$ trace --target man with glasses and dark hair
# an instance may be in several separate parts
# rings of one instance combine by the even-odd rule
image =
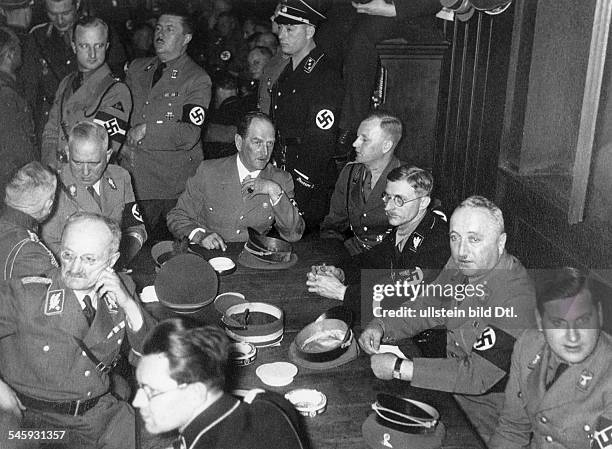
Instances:
[[[59,259],[61,266],[46,277],[27,277],[0,285],[0,418],[0,446],[10,448],[18,439],[10,437],[20,430],[38,432],[41,440],[52,441],[53,445],[70,448],[104,448],[122,449],[135,447],[135,423],[133,411],[127,403],[117,400],[110,392],[109,372],[118,359],[123,343],[128,343],[135,355],[139,355],[147,332],[152,326],[152,319],[141,309],[131,281],[118,275],[112,268],[119,256],[120,227],[116,222],[97,214],[79,213],[70,218],[64,229]]]
[[[402,164],[394,155],[394,151],[402,135],[402,122],[396,117],[384,112],[373,112],[364,119],[359,126],[356,139],[353,143],[356,153],[356,162],[347,164],[340,173],[331,199],[329,212],[323,221],[320,228],[322,238],[337,238],[343,240],[345,246],[351,255],[358,254],[379,244],[392,228],[387,219],[384,203],[381,199],[389,172]]]
[[[414,269],[419,271],[420,280],[426,282],[434,278],[447,260],[449,255],[448,228],[445,215],[435,207],[430,207],[433,184],[433,177],[428,171],[415,167],[404,165],[391,170],[386,177],[387,181],[381,198],[389,226],[393,228],[380,244],[360,255],[347,263],[346,270],[332,266],[314,266],[308,276],[308,290],[325,297],[344,301],[354,312],[359,313],[361,304],[360,285],[361,269],[390,269],[390,275],[386,282],[394,282],[404,277],[412,276]]]
[[[273,226],[286,241],[298,241],[304,232],[304,222],[294,200],[294,184],[290,175],[269,163],[275,140],[274,124],[266,114],[259,112],[252,112],[245,115],[238,126],[234,141],[239,154],[219,159],[207,160],[202,162],[195,175],[188,180],[185,190],[178,200],[176,207],[168,213],[167,220],[169,228],[176,238],[188,237],[191,242],[209,249],[226,249],[226,242],[244,241],[248,239],[247,226],[266,234]]]
[[[210,326],[199,327],[195,323],[182,319],[170,319],[160,323],[146,339],[136,373],[139,388],[133,401],[134,407],[138,408],[148,432],[158,434],[178,430],[179,436],[174,447],[189,449],[213,448],[251,449],[300,449],[304,447],[295,409],[283,398],[276,394],[254,390],[248,393],[242,401],[224,392],[226,367],[228,358],[228,340],[221,328]]]
[[[607,289],[584,271],[569,267],[552,271],[546,281],[542,283],[537,296],[537,320],[539,330],[531,329],[519,338],[513,351],[510,378],[506,389],[504,405],[496,431],[488,447],[492,449],[516,449],[520,448],[553,446],[567,448],[608,448],[612,438],[612,338],[606,333],[601,331],[603,321],[602,300],[608,297]]]
[[[436,279],[418,297],[409,299],[404,305],[426,312],[413,315],[385,316],[374,318],[360,336],[359,343],[366,353],[371,355],[371,366],[375,376],[383,380],[395,378],[411,382],[414,387],[451,392],[485,442],[493,435],[504,400],[504,391],[510,369],[510,359],[516,338],[525,330],[535,327],[535,293],[532,281],[520,261],[505,251],[506,236],[502,212],[492,201],[480,196],[472,196],[463,201],[454,211],[450,220],[450,239],[451,257]],[[440,355],[430,358],[401,358],[389,353],[379,353],[381,342],[392,342],[411,337],[425,330],[441,326],[446,329],[445,348]]]

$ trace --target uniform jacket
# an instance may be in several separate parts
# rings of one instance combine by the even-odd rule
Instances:
[[[34,119],[37,135],[40,138],[54,100],[60,81],[71,72],[77,69],[76,58],[74,53],[68,42],[59,33],[52,23],[46,22],[32,28],[23,50],[23,64],[20,70],[20,77],[23,81],[28,102],[33,109]],[[107,61],[115,73],[120,73],[126,58],[125,52],[115,33],[110,33],[111,43],[107,57]]]
[[[482,395],[488,392],[508,375],[510,367],[510,359],[515,340],[524,330],[535,327],[535,293],[533,285],[524,267],[514,256],[504,253],[495,268],[479,278],[468,280],[476,292],[476,285],[484,285],[483,294],[468,295],[460,301],[455,297],[420,297],[405,305],[423,308],[429,306],[448,309],[459,308],[466,311],[466,317],[450,318],[435,317],[397,318],[375,319],[383,327],[385,338],[396,339],[410,337],[424,330],[438,326],[445,326],[447,330],[447,358],[415,358],[412,386],[469,395]],[[453,286],[453,291],[458,291],[458,285],[465,290],[464,278],[451,258],[433,284]],[[514,317],[469,318],[467,312],[470,308],[476,311],[478,307],[496,308],[494,307],[514,307]]]
[[[365,245],[372,247],[380,243],[391,230],[384,208],[381,196],[386,186],[388,172],[400,166],[401,162],[393,156],[378,179],[367,200],[364,202],[363,189],[367,167],[362,164],[347,164],[340,173],[331,200],[330,209],[321,226],[321,233],[322,237],[326,235],[330,237],[341,235],[350,230],[354,233],[358,241],[363,242],[361,246]]]
[[[304,230],[304,223],[296,206],[292,201],[294,185],[290,175],[269,164],[260,172],[259,177],[272,180],[280,185],[284,192],[277,204],[272,206],[268,195],[257,195],[251,199],[243,199],[237,165],[237,156],[233,155],[225,158],[204,161],[194,176],[187,181],[186,189],[180,197],[175,208],[168,213],[167,220],[169,229],[177,237],[187,236],[196,228],[203,228],[207,232],[216,232],[227,241],[246,241],[248,237],[247,227],[252,227],[263,233],[267,233],[274,224],[282,237],[289,241],[296,241],[300,239]]]
[[[345,300],[355,312],[360,312],[359,308],[362,300],[361,291],[363,270],[379,270],[371,281],[392,283],[403,278],[407,270],[410,272],[418,267],[422,270],[424,275],[423,282],[429,282],[437,276],[449,257],[450,251],[447,219],[443,213],[435,209],[429,209],[415,230],[409,237],[401,252],[396,245],[396,227],[386,236],[380,244],[365,252],[353,258],[342,267],[345,273],[348,286],[345,296]],[[379,279],[384,270],[384,279]]]
[[[151,88],[154,73],[160,62],[158,57],[138,59],[132,62],[128,69],[126,81],[132,92],[134,106],[130,122],[132,127],[141,123],[146,123],[146,136],[137,147],[125,146],[122,151],[122,165],[132,173],[135,185],[136,196],[142,200],[155,199],[176,199],[184,189],[186,180],[194,173],[203,158],[200,135],[211,96],[211,80],[205,71],[185,54],[168,63],[160,80]]]
[[[186,449],[269,449],[273,448],[294,449],[301,449],[305,447],[300,440],[300,432],[297,426],[297,417],[294,408],[283,398],[277,398],[273,400],[263,400],[256,397],[252,403],[243,402],[229,395],[225,394],[199,415],[187,426],[183,433]],[[271,393],[266,393],[261,396],[279,396]]]
[[[59,179],[64,186],[59,186],[56,202],[53,213],[42,226],[42,239],[56,255],[59,251],[62,232],[67,219],[76,212],[84,211],[101,214],[120,223],[124,235],[134,233],[139,235],[144,243],[147,237],[143,222],[133,192],[129,174],[125,169],[113,164],[108,165],[100,180],[100,206],[82,183],[73,176],[69,164],[62,164],[59,174]]]
[[[516,343],[512,357],[510,379],[507,386],[505,403],[495,435],[489,443],[491,449],[545,448],[558,449],[584,449],[599,447],[595,442],[591,443],[596,431],[603,431],[599,423],[607,420],[607,429],[604,441],[609,441],[612,429],[608,427],[612,422],[612,341],[608,334],[601,332],[595,351],[581,364],[572,365],[546,390],[545,386],[547,369],[552,353],[542,333],[530,329]]]
[[[286,170],[290,172],[297,183],[309,188],[322,184],[332,186],[336,178],[329,176],[330,160],[334,153],[340,108],[343,96],[343,85],[339,74],[330,67],[325,55],[320,49],[314,48],[300,63],[295,70],[288,64],[273,86],[271,114],[275,121],[280,139],[279,143],[287,146],[285,157],[280,156],[280,161],[285,163]]]
[[[5,187],[19,167],[37,158],[36,142],[31,112],[25,100],[19,91],[16,82],[6,74],[0,72],[0,161],[0,190],[3,196]]]
[[[0,279],[5,280],[27,276],[44,276],[58,265],[52,253],[39,239],[37,234],[38,224],[34,218],[5,204],[0,220],[0,267],[2,271]]]
[[[263,69],[261,80],[258,87],[258,104],[259,110],[269,115],[270,115],[271,101],[271,94],[273,86],[280,75],[283,71],[290,60],[289,58],[283,56],[282,52],[279,52],[271,58]]]
[[[80,338],[99,360],[108,365],[117,357],[123,340],[127,339],[132,350],[140,352],[146,334],[153,324],[152,319],[143,311],[144,323],[138,332],[130,331],[123,309],[104,298],[98,298],[97,311],[92,326],[88,326],[80,305],[73,291],[64,286],[58,269],[51,273],[51,278],[28,277],[0,285],[0,373],[4,381],[17,391],[29,396],[50,401],[70,401],[95,397],[106,393],[109,388],[109,378],[107,374],[97,371],[94,364],[83,352],[73,338]],[[133,295],[134,287],[132,282],[127,290]]]
[[[68,132],[78,122],[84,120],[93,121],[104,126],[109,134],[109,138],[113,151],[117,154],[125,138],[132,105],[131,95],[127,86],[112,74],[108,65],[104,64],[84,79],[82,84],[77,91],[73,92],[72,84],[79,72],[73,72],[67,75],[60,83],[43,132],[41,153],[43,163],[57,165],[58,161],[57,155],[66,153]]]

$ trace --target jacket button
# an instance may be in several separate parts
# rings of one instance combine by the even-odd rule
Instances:
[[[363,217],[366,217],[368,215],[365,213],[364,212]]]
[[[211,207],[209,207],[209,211],[213,211],[213,208]]]
[[[587,424],[585,424],[584,427],[584,431],[589,432],[591,429],[591,427]]]
[[[454,341],[454,345],[457,347],[461,346],[460,345],[457,341]]]
[[[46,346],[43,346],[43,350],[44,352],[48,352],[50,348],[48,345],[44,345]]]
[[[241,230],[239,228],[237,231],[236,229],[236,234],[240,234]]]
[[[84,352],[86,351],[82,351],[82,356],[85,357],[88,355]]]
[[[364,226],[363,229],[365,231],[369,230],[368,229],[367,226]]]
[[[122,339],[118,339],[117,342],[119,345],[122,343]]]
[[[91,371],[90,370],[86,370],[84,373],[85,378],[86,377],[89,377],[91,373]]]
[[[243,214],[242,216],[239,217],[240,220],[243,220],[244,218]]]
[[[548,421],[546,417],[544,416],[543,415],[540,419],[541,422],[543,423],[547,423]]]
[[[553,440],[552,436],[549,435],[545,437],[545,440],[550,443],[554,441]]]
[[[68,59],[66,62],[67,65],[70,65],[71,63],[70,59],[69,61]]]
[[[517,394],[517,397],[522,398],[522,393],[520,390]]]

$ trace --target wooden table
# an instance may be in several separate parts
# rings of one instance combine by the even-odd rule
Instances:
[[[230,291],[243,293],[249,301],[263,301],[279,306],[285,313],[285,334],[280,346],[259,349],[255,363],[245,367],[234,367],[229,375],[228,388],[264,388],[283,394],[294,388],[315,388],[326,394],[328,401],[326,412],[314,418],[304,418],[304,423],[313,449],[367,449],[361,434],[361,425],[371,411],[371,406],[379,392],[387,392],[426,402],[437,408],[446,427],[446,438],[443,448],[480,449],[485,447],[450,394],[413,388],[409,383],[396,380],[384,381],[377,379],[370,369],[368,356],[362,354],[355,360],[340,367],[322,371],[298,367],[299,371],[292,384],[285,387],[269,387],[263,384],[255,374],[256,368],[262,364],[277,361],[289,361],[288,349],[297,332],[331,307],[339,305],[338,301],[330,300],[308,292],[305,283],[311,265],[320,263],[335,264],[347,254],[340,242],[307,238],[294,244],[294,250],[299,256],[298,264],[286,270],[274,271],[256,270],[239,265],[234,273],[220,278],[219,293]],[[152,284],[155,276],[154,265],[148,249],[140,253],[133,265],[135,271],[134,278],[139,287]],[[212,304],[195,314],[189,315],[203,323],[218,323],[220,316]],[[157,303],[147,305],[148,310],[159,319],[176,316],[172,311]],[[243,244],[230,244],[225,255],[236,261]],[[208,258],[218,256],[220,251],[203,251],[203,255]]]

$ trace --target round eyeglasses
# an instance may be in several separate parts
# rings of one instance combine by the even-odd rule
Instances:
[[[181,384],[176,387],[169,390],[163,391],[157,391],[147,385],[138,383],[138,391],[142,390],[146,397],[149,402],[154,398],[165,394],[171,392],[181,389],[185,388],[188,384]]]
[[[422,196],[409,200],[407,200],[398,195],[390,195],[385,192],[381,195],[382,202],[386,205],[389,201],[393,200],[394,205],[397,207],[403,207],[404,205],[422,198]]]

